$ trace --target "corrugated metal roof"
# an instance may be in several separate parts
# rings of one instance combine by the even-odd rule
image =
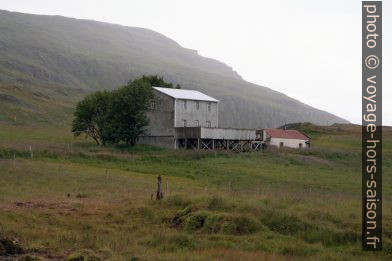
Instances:
[[[310,139],[306,134],[298,130],[291,130],[273,129],[267,129],[265,130],[268,134],[268,135],[272,137],[272,138],[276,138],[295,139],[306,140]]]
[[[204,101],[219,102],[218,100],[211,97],[198,91],[193,90],[175,89],[171,88],[153,87],[156,90],[167,95],[176,99],[180,99],[195,100]]]

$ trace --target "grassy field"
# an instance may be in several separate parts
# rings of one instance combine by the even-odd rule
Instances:
[[[82,256],[89,260],[208,260],[392,260],[392,254],[392,128],[384,128],[383,204],[384,250],[378,253],[361,252],[361,163],[360,130],[359,126],[345,125],[322,127],[310,125],[301,126],[312,136],[312,148],[308,150],[272,150],[261,153],[222,153],[168,150],[142,146],[132,148],[116,147],[99,147],[82,138],[73,138],[66,126],[27,127],[9,124],[0,125],[0,235],[4,238],[16,238],[27,255],[39,257],[43,260],[60,260],[76,258]],[[156,189],[157,175],[162,175],[165,193],[164,201],[155,201],[152,197]],[[34,153],[31,158],[30,145]]]

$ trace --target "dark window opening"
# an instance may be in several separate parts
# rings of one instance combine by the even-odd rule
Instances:
[[[151,100],[150,103],[150,108],[151,110],[155,110],[155,105],[156,107],[155,100]]]

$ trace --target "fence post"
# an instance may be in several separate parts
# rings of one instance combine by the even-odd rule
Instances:
[[[30,149],[29,147],[30,150],[30,154],[32,160],[33,158],[32,146],[30,144]]]
[[[169,182],[167,177],[166,179],[166,193],[168,196],[169,192]]]
[[[156,199],[159,200],[163,199],[162,182],[162,177],[159,175],[157,179],[158,179],[158,183],[157,186],[158,184],[157,190]]]

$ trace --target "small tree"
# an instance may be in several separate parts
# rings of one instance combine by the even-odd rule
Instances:
[[[73,122],[72,127],[72,131],[76,137],[84,133],[85,135],[94,139],[97,144],[101,144],[105,145],[109,138],[109,133],[107,133],[110,100],[111,98],[111,93],[107,91],[98,91],[86,97],[81,101],[77,104]]]
[[[148,119],[146,114],[149,102],[152,97],[152,89],[148,82],[139,79],[129,83],[129,84],[117,90],[113,93],[113,101],[111,105],[110,122],[111,131],[114,138],[114,143],[123,142],[130,145],[134,145],[137,141],[137,139],[141,134],[145,133],[145,128],[148,124]]]
[[[154,76],[143,76],[130,82],[126,85],[114,91],[98,91],[86,97],[77,104],[72,127],[72,131],[76,137],[83,133],[87,136],[93,138],[97,144],[116,143],[123,142],[130,145],[135,145],[139,136],[145,133],[148,120],[146,113],[148,109],[149,101],[153,96],[151,86],[157,86],[171,88],[180,88],[180,84],[175,86],[173,84],[165,82],[162,77]]]
[[[155,75],[148,75],[150,76],[143,75],[143,76],[133,81],[135,83],[139,82],[143,82],[149,84],[152,88],[152,86],[159,87],[171,88],[180,89],[181,87],[182,86],[178,84],[174,85],[171,83],[166,82],[163,78]]]

